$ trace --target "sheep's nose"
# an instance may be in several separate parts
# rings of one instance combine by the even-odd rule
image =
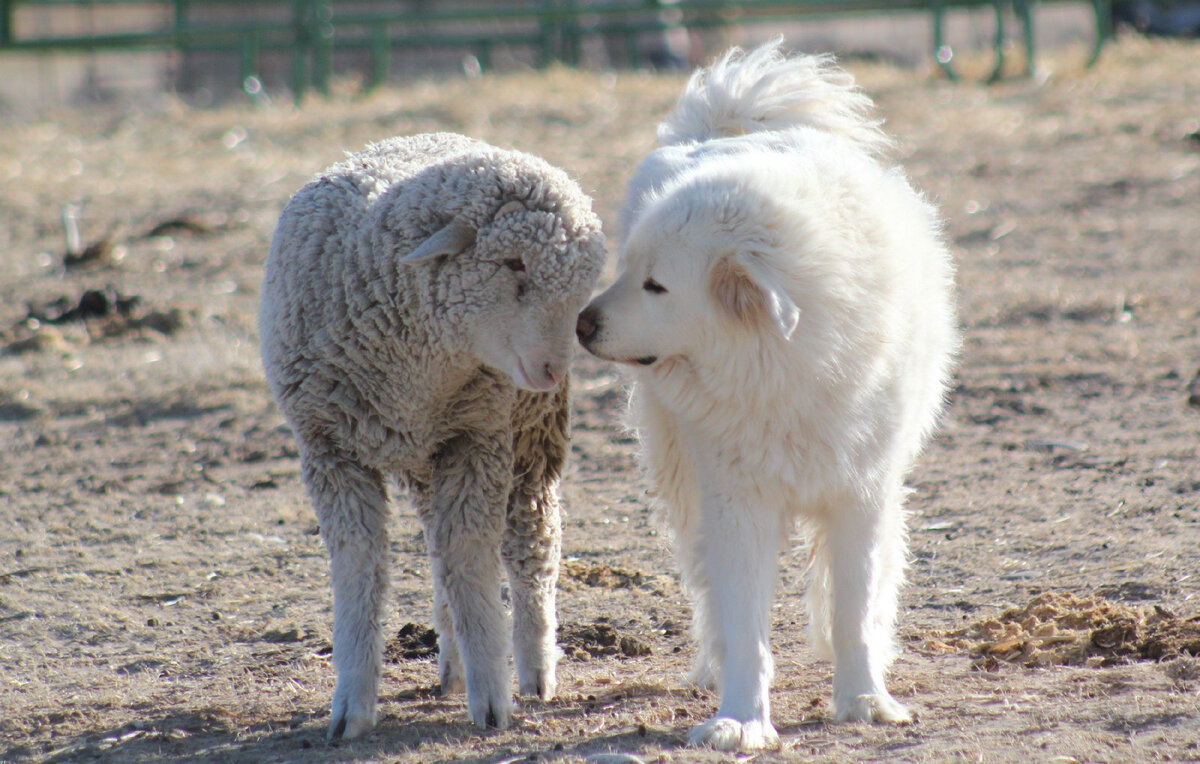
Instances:
[[[582,311],[577,320],[576,331],[576,335],[581,344],[587,345],[595,336],[599,324],[598,315],[599,311],[593,307],[589,306]]]

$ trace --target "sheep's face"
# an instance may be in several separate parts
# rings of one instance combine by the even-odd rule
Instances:
[[[519,388],[544,392],[557,387],[568,372],[573,352],[575,317],[586,302],[604,260],[603,242],[597,228],[573,238],[557,215],[542,211],[529,211],[515,202],[503,207],[491,225],[479,231],[476,256],[496,272],[488,286],[493,296],[491,307],[474,325],[471,338],[476,355],[485,363],[508,373]]]
[[[575,317],[586,301],[587,293],[565,299],[560,295],[547,295],[546,291],[530,284],[527,269],[525,277],[513,290],[518,296],[496,301],[487,311],[482,311],[471,328],[470,339],[474,355],[484,364],[506,372],[518,387],[532,391],[546,391],[556,388],[567,374],[572,357],[574,336],[573,331]]]
[[[428,242],[404,260],[423,259],[434,249],[450,258],[442,267],[442,278],[452,277],[462,285],[464,312],[462,325],[470,352],[479,362],[508,374],[519,388],[531,391],[548,391],[557,387],[568,373],[574,346],[576,316],[587,300],[604,262],[605,250],[598,223],[571,236],[562,220],[553,213],[528,209],[516,202],[505,205],[490,223],[477,230],[457,221],[430,239],[445,239],[433,249]]]

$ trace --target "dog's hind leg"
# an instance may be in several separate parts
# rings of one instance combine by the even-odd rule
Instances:
[[[828,516],[827,539],[829,546],[832,600],[831,631],[834,660],[834,707],[837,720],[901,722],[911,721],[911,713],[889,695],[884,682],[885,672],[895,653],[893,634],[898,589],[902,581],[906,540],[899,500],[889,497],[879,503],[858,499],[832,509]]]
[[[709,577],[705,555],[704,537],[696,526],[688,527],[686,537],[681,530],[676,529],[676,540],[683,584],[692,602],[692,635],[697,647],[697,655],[687,681],[699,688],[708,691],[719,692],[719,631],[711,616],[709,598],[706,594],[709,588]]]
[[[722,698],[715,717],[690,732],[689,742],[724,750],[747,750],[778,747],[780,741],[770,719],[769,688],[773,667],[769,641],[770,607],[777,575],[779,549],[785,537],[778,512],[749,507],[727,496],[707,496],[702,507],[704,588],[699,594],[703,601],[708,628],[716,634],[712,644]]]
[[[831,615],[832,605],[831,577],[828,541],[824,533],[816,523],[806,525],[807,538],[810,548],[807,569],[807,587],[805,597],[809,620],[808,627],[810,646],[817,658],[821,660],[833,661],[833,653],[831,627],[832,623]]]

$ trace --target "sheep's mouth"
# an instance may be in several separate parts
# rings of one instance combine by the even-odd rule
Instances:
[[[556,388],[561,380],[561,374],[556,374],[552,369],[550,364],[544,364],[545,373],[538,375],[534,375],[530,373],[523,359],[517,355],[515,369],[515,373],[511,375],[517,386],[532,392],[545,392]]]
[[[649,366],[653,364],[658,360],[656,356],[648,356],[634,359],[635,363],[644,366]]]

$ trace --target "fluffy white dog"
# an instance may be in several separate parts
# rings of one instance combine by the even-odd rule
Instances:
[[[784,56],[777,41],[746,54],[736,48],[690,79],[673,115],[659,127],[660,147],[639,165],[622,211],[621,274],[581,314],[576,331],[584,347],[599,357],[632,365],[634,382],[629,415],[642,440],[643,458],[673,530],[685,581],[694,598],[694,632],[700,647],[694,679],[721,692],[717,715],[691,732],[691,742],[727,750],[772,747],[779,743],[769,715],[770,609],[780,553],[798,520],[811,545],[812,565],[808,601],[814,647],[834,662],[834,706],[837,720],[908,721],[911,715],[885,689],[884,673],[894,655],[893,630],[906,553],[903,479],[937,420],[957,343],[952,267],[935,210],[912,189],[902,172],[881,160],[890,143],[870,115],[872,103],[828,57]]]

